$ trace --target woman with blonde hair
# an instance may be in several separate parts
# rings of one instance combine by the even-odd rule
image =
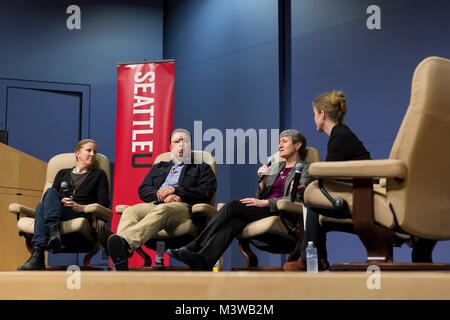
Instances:
[[[347,109],[347,99],[344,91],[334,91],[322,93],[313,102],[314,120],[318,131],[326,133],[329,137],[327,148],[327,152],[326,161],[334,161],[365,160],[370,159],[370,154],[359,139],[343,122]],[[318,213],[325,213],[315,209],[308,208],[301,256],[298,261],[285,263],[285,271],[301,271],[306,270],[306,248],[309,241],[313,241],[317,248],[319,264],[319,269],[324,270],[328,268],[326,245],[326,233],[319,224]],[[340,212],[332,212],[333,216],[339,218]],[[340,218],[346,218],[349,216],[344,216]]]
[[[61,237],[59,228],[62,221],[70,220],[75,218],[82,217],[89,219],[91,218],[84,213],[84,207],[89,204],[93,203],[97,203],[105,207],[109,207],[109,188],[106,173],[102,170],[95,167],[96,156],[98,149],[97,143],[91,139],[83,139],[77,143],[75,148],[76,164],[73,168],[62,169],[56,174],[53,185],[45,193],[42,200],[38,205],[35,212],[35,217],[34,234],[32,240],[32,252],[31,256],[24,265],[18,267],[18,270],[41,270],[45,269],[45,251],[46,249],[56,253],[61,250]]]
[[[361,160],[370,159],[370,155],[361,142],[356,136],[343,122],[347,109],[345,92],[333,90],[332,92],[327,92],[320,95],[313,101],[314,120],[316,124],[317,131],[326,133],[330,137],[328,141],[326,161],[336,161]]]

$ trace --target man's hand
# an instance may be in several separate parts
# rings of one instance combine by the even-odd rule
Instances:
[[[265,207],[269,206],[269,202],[268,200],[264,200],[253,198],[244,198],[239,201],[247,206],[264,207]]]
[[[172,194],[168,196],[163,200],[165,203],[174,202],[182,202],[181,198],[178,195]]]
[[[167,196],[171,195],[175,192],[175,188],[173,187],[165,187],[167,188],[163,188],[157,191],[157,196],[159,201],[164,201]]]

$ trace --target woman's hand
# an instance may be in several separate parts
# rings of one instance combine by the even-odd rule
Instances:
[[[265,164],[264,165],[260,167],[257,171],[258,176],[264,175],[268,175],[270,171],[270,167]]]
[[[71,207],[74,211],[79,212],[84,212],[85,205],[81,205],[75,202],[72,198],[68,197],[66,197],[61,200],[61,201],[65,207]]]
[[[304,192],[306,188],[307,187],[303,184],[299,184],[298,190],[298,194],[302,195]],[[293,189],[293,180],[290,185],[289,193],[292,193]]]
[[[269,206],[269,202],[268,200],[264,200],[253,198],[245,198],[240,200],[240,201],[247,206],[264,207],[265,207]]]
[[[173,187],[165,187],[167,188],[163,188],[157,191],[157,196],[159,201],[164,201],[166,197],[174,193],[175,192],[175,188]]]

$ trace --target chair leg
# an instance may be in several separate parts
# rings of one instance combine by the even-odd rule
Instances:
[[[25,238],[25,242],[27,250],[31,253],[30,254],[32,253],[32,243],[31,245],[32,240],[32,236],[31,236],[28,234],[27,233],[19,232],[19,236],[23,236]]]
[[[250,246],[250,241],[247,239],[242,239],[240,240],[239,241],[239,247],[241,252],[246,258],[247,262],[246,267],[257,267],[258,265],[258,259],[257,257],[251,249]]]
[[[366,248],[367,252],[367,263],[388,263],[393,261],[393,232],[387,229],[375,224],[374,215],[373,183],[371,179],[355,179],[353,185],[353,215],[354,229]]]
[[[421,238],[419,238],[419,239],[414,245],[412,252],[411,259],[412,257],[412,262],[427,262],[432,263],[432,252],[437,242],[436,240],[432,240]]]
[[[390,268],[393,264],[393,232],[376,224],[374,218],[373,183],[371,179],[354,179],[353,184],[353,212],[352,216],[355,233],[357,234],[367,250],[367,259],[365,263],[335,264],[329,269],[333,271],[360,270],[366,270],[368,266],[373,265],[383,266],[383,269]]]
[[[144,251],[142,247],[139,247],[136,251],[144,260],[143,268],[144,267],[151,267],[152,264],[152,260],[150,256]]]
[[[297,226],[299,233],[298,231],[296,246],[293,251],[289,254],[288,258],[288,262],[290,262],[295,261],[299,259],[301,254],[302,244],[304,236],[304,230],[303,215],[298,215],[297,220]]]
[[[101,246],[99,241],[96,241],[92,250],[86,254],[83,260],[84,267],[91,267],[90,261],[93,256],[99,251]]]

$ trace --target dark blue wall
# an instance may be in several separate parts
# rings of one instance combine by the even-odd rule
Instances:
[[[99,142],[100,150],[114,162],[116,109],[116,64],[122,62],[162,59],[163,20],[162,13],[162,0],[141,1],[50,1],[19,0],[12,2],[0,2],[0,37],[1,41],[0,60],[0,78],[9,78],[29,80],[87,84],[91,86],[90,117],[90,131],[89,136]],[[66,7],[76,3],[81,9],[81,30],[67,30],[66,19],[70,16],[66,12]],[[61,146],[63,151],[72,150],[73,146]]]
[[[174,126],[186,127],[193,130],[195,120],[202,120],[204,132],[210,128],[217,128],[225,135],[226,129],[279,128],[278,105],[278,15],[276,0],[169,0],[166,4],[164,22],[164,58],[175,58],[175,89]],[[256,172],[258,165],[223,165],[218,165],[218,184],[217,201],[222,202],[254,196],[257,188],[256,181]],[[235,242],[232,247],[233,255],[228,251],[225,256],[225,265],[242,265],[244,261]],[[266,255],[260,259],[262,264],[271,264],[270,258],[275,265],[280,265],[280,257]],[[206,142],[202,145],[206,146],[211,142]]]
[[[300,130],[307,136],[309,144],[318,148],[324,158],[327,136],[315,131],[311,102],[320,93],[334,88],[344,90],[348,96],[349,112],[345,121],[364,142],[374,158],[386,158],[409,101],[410,83],[415,66],[427,55],[450,56],[449,22],[447,15],[450,5],[447,0],[386,0],[373,2],[364,0],[292,0],[292,111],[287,120],[279,118],[278,0],[170,0],[164,1],[76,1],[81,8],[81,30],[70,31],[66,27],[66,8],[74,2],[21,0],[0,3],[0,78],[82,84],[90,87],[89,136],[100,142],[100,151],[114,161],[116,106],[116,64],[120,62],[174,58],[176,67],[174,125],[194,129],[194,120],[202,120],[203,131],[217,127],[224,135],[226,129],[264,129],[279,128],[281,120]],[[221,202],[253,195],[256,189],[255,172],[258,165],[219,165],[217,202]],[[361,261],[365,250],[356,236],[330,232],[328,244],[331,261]],[[370,31],[366,27],[366,7],[373,4],[381,6],[381,30]],[[226,266],[239,266],[245,263],[235,243],[225,256]],[[284,257],[258,252],[262,265],[280,265]],[[438,244],[434,257],[436,261],[449,261],[448,242]],[[394,251],[396,260],[409,261],[409,248]],[[60,146],[65,151],[72,146]]]
[[[387,158],[409,102],[412,75],[419,62],[428,56],[438,56],[450,58],[450,21],[447,16],[450,11],[450,2],[445,0],[420,1],[412,0],[367,1],[363,0],[342,0],[338,1],[324,0],[307,1],[293,0],[292,8],[292,126],[300,129],[307,136],[309,145],[317,147],[324,158],[326,154],[326,143],[329,137],[322,133],[317,133],[313,119],[312,101],[320,93],[334,89],[344,90],[348,98],[348,112],[345,121],[360,138],[371,153],[372,157],[378,159]],[[330,233],[328,243],[330,262],[343,261],[361,261],[366,252],[356,236],[339,233]],[[377,4],[381,9],[381,30],[367,30],[366,20],[369,16],[366,12],[367,6]],[[438,244],[433,256],[436,261],[448,261],[450,257],[450,245],[447,241]],[[400,249],[395,249],[395,259],[399,261],[410,261],[410,249],[405,246]]]

